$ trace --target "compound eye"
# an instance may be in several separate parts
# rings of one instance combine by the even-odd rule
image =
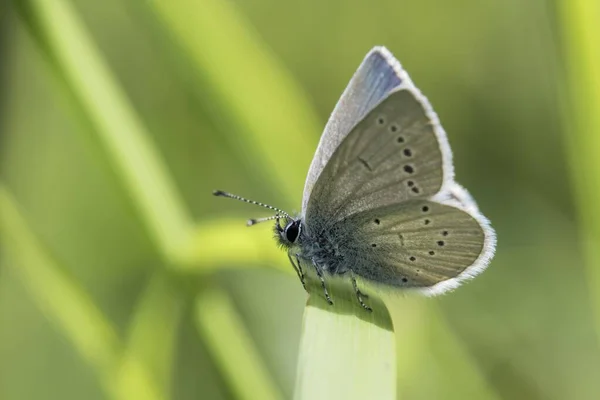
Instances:
[[[299,223],[299,221],[291,221],[285,228],[285,236],[287,240],[291,243],[294,243],[297,239],[299,235],[300,228]]]

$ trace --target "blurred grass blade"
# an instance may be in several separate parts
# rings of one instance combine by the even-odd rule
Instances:
[[[220,122],[227,125],[222,133],[231,135],[230,141],[243,155],[254,154],[250,168],[257,166],[256,173],[276,184],[279,192],[299,202],[302,188],[298,183],[304,181],[314,144],[309,138],[321,131],[321,127],[299,87],[272,55],[252,28],[237,11],[232,2],[217,0],[155,0],[148,3],[189,57],[202,82],[199,87],[205,97],[209,98],[215,112],[222,112]],[[281,162],[285,162],[285,168],[281,168]]]
[[[598,154],[600,147],[600,46],[598,41],[600,37],[600,2],[596,0],[560,0],[559,11],[563,26],[563,52],[567,55],[566,60],[569,101],[564,102],[565,108],[564,113],[566,140],[569,149],[572,178],[577,196],[580,223],[583,231],[582,235],[588,269],[590,289],[594,304],[597,332],[600,339],[600,207],[600,158]]]
[[[283,399],[282,395],[271,379],[254,345],[228,296],[223,292],[214,288],[203,290],[197,298],[195,312],[195,320],[198,331],[205,341],[211,354],[233,393],[237,399],[248,400],[258,399],[262,400]]]
[[[376,398],[380,400],[396,400],[396,364],[395,337],[391,320],[387,307],[371,291],[366,301],[374,311],[370,313],[362,309],[349,285],[340,279],[332,278],[328,279],[328,288],[334,302],[333,306],[329,305],[322,294],[322,288],[314,282],[318,281],[312,276],[308,284],[311,294],[304,312],[303,327],[298,364],[297,378],[294,399],[298,400],[321,399],[360,400]]]
[[[6,188],[0,183],[0,238],[4,247],[15,262],[6,265],[13,266],[36,303],[47,316],[64,334],[95,373],[107,395],[116,399],[162,399],[156,393],[153,382],[148,377],[140,364],[132,360],[135,367],[130,370],[135,373],[127,376],[129,391],[125,397],[116,384],[116,370],[120,359],[122,347],[114,329],[84,291],[70,278],[66,275],[34,236]]]
[[[270,239],[272,227],[268,224],[259,225],[253,228],[251,233],[245,225],[243,220],[230,218],[222,218],[197,224],[194,235],[190,236],[190,240],[182,253],[182,258],[176,267],[187,272],[213,272],[218,269],[231,266],[250,267],[262,267],[269,266],[287,273],[294,273],[286,257]],[[224,238],[226,238],[226,246],[224,246]],[[230,252],[229,249],[236,249]]]
[[[121,373],[121,386],[125,389],[128,385],[128,374],[123,372],[139,362],[143,363],[148,371],[152,375],[155,385],[165,398],[170,398],[170,380],[172,372],[174,349],[176,342],[178,329],[182,314],[184,304],[181,295],[177,293],[164,271],[156,271],[152,277],[137,306],[128,331],[128,335]]]
[[[29,229],[27,224],[7,190],[0,185],[0,226],[2,243],[15,261],[15,268],[34,300],[52,322],[56,324],[70,340],[77,350],[99,375],[106,388],[109,384],[110,371],[119,355],[118,339],[114,329],[88,297],[70,278],[63,273],[53,259],[46,253],[37,239]]]
[[[109,156],[116,174],[121,178],[123,187],[129,192],[150,236],[163,256],[169,259],[176,258],[179,243],[190,231],[190,218],[159,154],[153,146],[145,129],[125,95],[116,82],[86,30],[67,0],[28,0],[20,6],[21,16],[37,35],[40,47],[47,50],[59,73],[79,102],[86,115],[95,127],[99,144]]]

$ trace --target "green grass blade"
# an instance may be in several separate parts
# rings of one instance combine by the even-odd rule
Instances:
[[[60,75],[76,98],[97,132],[94,138],[109,156],[112,167],[131,198],[150,236],[163,256],[169,260],[176,257],[179,245],[190,229],[190,218],[158,151],[154,148],[144,127],[126,96],[122,91],[101,56],[85,28],[68,1],[29,0],[18,8],[24,21],[36,32],[39,45],[48,52]]]
[[[283,398],[278,388],[274,386],[263,362],[228,296],[220,290],[212,288],[204,291],[199,295],[196,302],[195,317],[196,326],[200,334],[208,345],[208,349],[236,398],[244,400],[252,400],[256,399],[267,400]]]
[[[308,139],[322,130],[302,91],[272,55],[252,28],[237,11],[231,2],[218,0],[182,1],[156,0],[148,3],[175,40],[188,56],[201,82],[198,88],[210,101],[215,111],[223,113],[219,119],[221,123],[228,124],[223,131],[241,154],[256,154],[250,166],[265,179],[273,178],[279,192],[299,202],[302,188],[298,183],[304,181],[309,160],[306,155],[312,153],[314,144]],[[285,161],[285,168],[280,167]]]
[[[162,398],[157,392],[153,381],[149,379],[143,367],[136,361],[132,360],[132,367],[127,377],[129,390],[125,396],[117,384],[117,372],[121,356],[122,347],[114,328],[79,285],[63,272],[57,263],[47,252],[29,228],[25,220],[7,189],[0,183],[0,238],[3,245],[15,262],[6,265],[12,265],[37,305],[66,337],[95,373],[107,395],[112,398],[121,400],[128,399],[143,399],[158,400]]]
[[[311,294],[304,312],[304,316],[296,385],[294,398],[298,400],[319,399],[368,399],[373,398],[384,400],[396,399],[396,366],[395,337],[391,320],[387,307],[373,294],[365,301],[375,310],[371,314],[362,309],[350,287],[339,279],[328,279],[328,288],[334,303],[333,307],[325,301],[320,284],[312,277],[310,287]]]
[[[597,332],[600,339],[600,208],[600,158],[598,152],[600,144],[600,47],[597,42],[600,37],[600,3],[596,0],[561,0],[559,4],[559,12],[563,27],[563,51],[566,55],[567,79],[569,85],[568,100],[564,102],[565,138],[569,152],[572,175],[578,206],[581,229],[588,270],[590,288],[596,320]]]

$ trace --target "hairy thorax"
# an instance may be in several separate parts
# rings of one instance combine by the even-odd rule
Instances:
[[[347,262],[350,250],[347,245],[347,241],[340,234],[339,230],[334,227],[316,232],[305,225],[298,243],[300,257],[306,261],[315,264],[316,267],[332,274],[342,274],[348,270],[349,266]]]

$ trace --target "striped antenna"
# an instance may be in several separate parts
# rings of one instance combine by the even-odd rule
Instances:
[[[247,203],[256,205],[273,210],[278,214],[270,219],[275,219],[281,215],[283,215],[290,219],[293,219],[289,214],[282,210],[278,208],[258,202],[244,198],[240,196],[229,193],[220,190],[216,190],[212,192],[214,196],[225,197],[233,199],[242,201]],[[251,220],[247,222],[254,221],[260,221],[258,220]],[[254,223],[248,225],[250,226],[254,224]]]
[[[255,219],[249,219],[247,222],[247,226],[252,226],[256,224],[272,220],[278,220],[282,217],[279,215],[275,215],[273,216]]]

